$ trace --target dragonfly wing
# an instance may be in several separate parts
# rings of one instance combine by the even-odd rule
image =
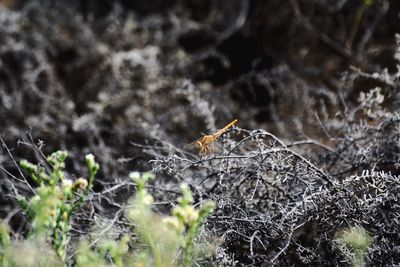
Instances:
[[[193,149],[199,147],[199,143],[198,145],[199,139],[197,139],[197,140],[184,146],[184,149]]]

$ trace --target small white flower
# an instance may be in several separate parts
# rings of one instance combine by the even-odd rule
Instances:
[[[132,172],[130,172],[129,177],[130,179],[135,180],[139,179],[140,177],[140,173],[136,171]]]
[[[166,217],[162,219],[162,223],[163,223],[169,227],[174,229],[176,230],[180,230],[184,227],[183,226],[178,219],[179,218],[173,217]]]
[[[91,154],[87,154],[85,157],[86,160],[89,161],[94,161],[94,155],[90,153]]]
[[[149,194],[143,197],[143,203],[146,205],[151,205],[154,201],[153,197]]]
[[[71,187],[73,183],[70,179],[65,179],[62,181],[62,185],[65,187]]]

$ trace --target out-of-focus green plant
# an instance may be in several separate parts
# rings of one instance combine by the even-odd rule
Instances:
[[[98,252],[91,249],[89,244],[86,240],[81,242],[80,242],[78,250],[77,259],[76,263],[78,267],[104,267],[108,266],[106,262],[105,261],[104,257],[100,256]]]
[[[346,42],[346,48],[350,50],[352,47],[357,34],[359,32],[362,19],[366,10],[375,4],[375,0],[363,0],[362,3],[363,4],[359,7],[355,16],[355,20],[350,32],[349,36]]]
[[[337,235],[336,242],[347,247],[351,251],[350,254],[345,253],[347,257],[349,257],[352,263],[352,266],[357,267],[361,267],[366,266],[365,260],[368,249],[372,242],[371,236],[366,232],[364,228],[360,227],[351,227],[338,232]]]
[[[20,165],[32,178],[39,186],[35,191],[36,195],[28,200],[24,197],[19,198],[19,204],[25,211],[32,223],[32,229],[29,236],[31,240],[35,239],[40,240],[49,237],[57,255],[63,262],[65,259],[67,246],[69,242],[69,238],[68,234],[70,226],[70,219],[74,212],[83,202],[93,185],[94,176],[99,169],[99,164],[95,162],[93,154],[86,155],[86,162],[89,169],[90,175],[89,179],[79,178],[74,181],[65,178],[63,171],[65,167],[65,161],[68,155],[67,151],[56,151],[47,158],[47,161],[51,167],[51,171],[47,172],[44,167],[22,160]]]
[[[182,197],[178,198],[178,204],[173,210],[171,216],[164,216],[154,213],[151,208],[154,201],[153,196],[146,190],[146,184],[155,178],[154,174],[150,173],[146,173],[132,172],[129,177],[134,180],[137,186],[137,191],[130,204],[130,206],[126,211],[127,217],[135,223],[135,230],[138,235],[140,241],[134,249],[132,254],[128,253],[128,244],[131,239],[126,235],[118,242],[106,238],[97,245],[95,250],[90,248],[87,242],[82,242],[77,257],[77,267],[90,266],[112,266],[104,259],[108,258],[112,262],[113,266],[153,266],[157,267],[188,266],[193,266],[198,258],[198,254],[202,253],[206,253],[215,248],[215,243],[206,244],[203,240],[198,240],[198,234],[205,219],[215,206],[213,202],[208,202],[198,209],[193,208],[193,197],[187,185],[181,185]]]
[[[182,197],[178,198],[178,205],[172,210],[172,216],[162,217],[154,213],[151,209],[153,198],[146,190],[145,185],[148,181],[154,179],[154,175],[147,173],[141,174],[137,172],[132,172],[129,177],[136,182],[138,188],[137,193],[132,201],[132,207],[127,213],[129,218],[135,223],[137,231],[141,240],[148,247],[137,253],[135,260],[137,266],[176,266],[180,265],[187,266],[193,266],[198,257],[198,252],[208,245],[196,241],[200,229],[206,218],[212,211],[215,206],[214,202],[205,202],[199,209],[195,209],[193,205],[193,198],[191,192],[186,184],[181,185]]]
[[[212,212],[215,207],[215,203],[210,201],[204,203],[199,209],[195,209],[193,205],[193,198],[190,190],[187,184],[182,184],[181,189],[183,196],[178,199],[179,205],[173,209],[173,216],[163,220],[168,223],[177,219],[179,225],[176,229],[181,229],[182,227],[185,229],[185,233],[178,233],[183,235],[183,241],[182,245],[183,253],[183,266],[192,266],[195,262],[197,258],[197,251],[195,245],[195,240],[203,223],[208,215]],[[172,223],[172,227],[173,225],[176,223]]]
[[[130,177],[137,185],[137,192],[131,203],[132,207],[127,212],[127,217],[134,222],[136,226],[135,230],[138,234],[141,240],[147,247],[141,250],[136,250],[135,261],[135,266],[166,266],[164,267],[174,266],[174,261],[177,255],[176,253],[178,249],[180,240],[179,240],[174,232],[169,229],[166,225],[161,222],[162,218],[151,210],[151,206],[154,200],[145,187],[146,183],[156,177],[150,173],[145,173],[141,174],[137,172],[131,172]]]
[[[64,265],[59,258],[55,253],[46,243],[44,239],[38,240],[40,239],[31,240],[17,241],[15,240],[11,241],[9,234],[10,230],[7,224],[0,222],[0,266],[5,267],[24,267],[28,266],[49,267],[60,267]]]
[[[6,265],[6,252],[8,249],[11,242],[10,239],[9,233],[9,229],[8,225],[2,222],[0,222],[0,265],[2,266]]]
[[[119,242],[107,237],[92,248],[87,241],[80,242],[76,258],[77,267],[96,266],[153,266],[157,267],[180,266],[193,266],[201,254],[209,251],[211,245],[216,248],[211,241],[209,246],[204,240],[199,238],[199,231],[206,218],[212,211],[215,206],[214,202],[206,202],[199,208],[193,207],[193,197],[187,184],[181,185],[182,196],[177,199],[178,204],[173,210],[171,216],[162,216],[152,211],[153,198],[146,189],[146,183],[155,178],[154,174],[133,172],[129,175],[135,182],[137,186],[137,192],[131,202],[132,206],[127,211],[128,218],[133,221],[140,241],[130,254],[128,244],[131,240],[129,236],[124,236]],[[57,151],[47,158],[52,171],[48,171],[43,167],[24,160],[20,162],[21,167],[26,171],[39,186],[35,190],[35,195],[28,200],[21,197],[18,201],[32,223],[32,228],[27,240],[21,241],[11,241],[7,224],[0,224],[0,254],[1,266],[11,267],[34,266],[66,266],[70,264],[66,259],[66,253],[69,242],[70,219],[74,212],[83,202],[93,184],[95,174],[99,169],[99,165],[94,161],[94,156],[90,154],[86,156],[86,162],[90,172],[90,176],[88,180],[80,178],[73,182],[66,178],[63,171],[68,154],[64,151]],[[25,257],[18,257],[18,253],[24,253]],[[49,247],[48,240],[55,250]]]
[[[371,6],[375,4],[375,0],[363,0],[363,4],[368,7]]]
[[[124,236],[120,241],[116,241],[109,239],[103,240],[97,247],[97,251],[92,250],[86,241],[81,242],[79,248],[79,252],[77,256],[77,267],[103,267],[109,266],[105,260],[106,256],[112,260],[113,266],[121,267],[125,266],[129,266],[132,264],[126,264],[129,262],[124,262],[124,257],[127,255],[129,248],[128,244],[130,240],[129,236]]]

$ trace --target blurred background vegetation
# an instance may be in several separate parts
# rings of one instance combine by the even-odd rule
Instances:
[[[15,195],[30,195],[34,181],[27,177],[26,184],[18,181],[23,174],[16,164],[22,159],[45,164],[46,156],[57,150],[69,150],[69,156],[65,162],[66,177],[74,180],[89,173],[80,161],[86,154],[93,153],[101,166],[93,185],[90,200],[72,219],[71,236],[75,238],[88,233],[97,223],[94,218],[115,223],[121,237],[128,227],[120,214],[122,206],[136,190],[136,185],[127,179],[130,171],[150,171],[154,167],[148,161],[172,155],[202,135],[214,132],[236,117],[239,127],[247,129],[264,129],[287,144],[340,182],[365,170],[382,171],[398,175],[399,143],[398,123],[399,97],[398,46],[395,35],[400,32],[400,2],[396,0],[267,0],[201,0],[148,0],[144,1],[78,0],[0,0],[0,134],[2,145],[0,156],[0,216],[9,224],[13,239],[25,237],[30,230],[30,222],[19,208]],[[150,191],[161,204],[156,207],[158,213],[170,211],[180,184],[167,175],[161,173]],[[241,260],[234,255],[250,255],[247,247],[233,242],[225,250],[227,263],[259,264],[264,257]],[[288,245],[288,256],[280,262],[306,264],[294,256],[296,249]],[[305,245],[313,238],[304,233],[313,229],[299,229]],[[271,260],[275,256],[260,249],[256,252]],[[321,258],[327,259],[334,254],[326,252]],[[400,262],[389,257],[386,262]],[[333,229],[330,238],[336,238]],[[185,177],[195,181],[198,177]],[[201,200],[198,194],[195,203]]]

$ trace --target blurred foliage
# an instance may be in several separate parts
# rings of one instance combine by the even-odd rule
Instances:
[[[172,210],[172,216],[160,216],[152,211],[153,197],[146,191],[145,184],[156,177],[151,173],[142,173],[134,172],[129,175],[137,185],[137,192],[126,212],[128,217],[135,225],[134,231],[138,232],[140,241],[147,247],[140,250],[140,244],[130,252],[129,247],[130,237],[126,235],[118,241],[107,238],[102,239],[93,250],[86,240],[80,242],[77,253],[76,260],[77,266],[173,266],[194,266],[200,254],[211,250],[206,248],[211,245],[198,241],[198,234],[206,218],[212,211],[215,206],[214,202],[206,202],[198,209],[193,208],[193,197],[187,185],[181,185],[182,197],[178,199],[178,205]],[[81,189],[85,193],[87,189],[92,187],[92,182],[81,187],[82,182],[77,180],[74,184],[67,182],[62,171],[65,167],[64,162],[68,153],[64,151],[57,151],[46,158],[53,169],[51,175],[46,174],[44,169],[22,160],[21,165],[40,185],[36,190],[36,195],[29,201],[21,199],[21,205],[27,213],[32,223],[32,228],[27,240],[19,241],[10,239],[8,224],[0,223],[0,254],[1,266],[7,267],[38,266],[68,266],[72,264],[71,258],[67,258],[67,247],[71,246],[69,232],[71,218],[82,203],[82,196],[76,196],[77,189]],[[100,166],[94,161],[94,156],[90,154],[85,157],[92,177],[94,177]],[[24,253],[25,257],[20,257],[18,253]],[[210,257],[214,256],[209,254],[200,256]],[[49,247],[49,243],[53,246],[54,250]]]
[[[345,257],[349,257],[353,266],[356,267],[361,267],[366,266],[366,254],[367,256],[369,246],[371,245],[373,240],[369,234],[361,227],[351,227],[341,231],[337,233],[337,237],[336,241],[342,245],[348,246],[353,250]]]
[[[21,167],[30,175],[39,186],[35,190],[35,194],[29,201],[23,196],[19,198],[20,205],[26,213],[28,217],[32,222],[32,229],[29,237],[33,239],[50,239],[54,249],[61,261],[65,261],[69,239],[70,221],[73,214],[82,204],[84,200],[93,185],[93,180],[95,175],[99,169],[99,164],[95,162],[93,154],[89,154],[85,157],[90,173],[89,182],[82,178],[77,179],[73,182],[65,177],[63,171],[65,167],[65,161],[68,155],[67,151],[56,151],[47,158],[47,162],[52,169],[48,175],[44,167],[30,163],[24,159],[20,163]],[[81,195],[77,194],[80,190]]]
[[[202,225],[207,217],[215,207],[215,203],[211,202],[206,202],[197,210],[193,205],[193,199],[192,194],[186,184],[181,184],[182,197],[178,198],[178,205],[172,209],[172,216],[163,217],[151,211],[150,205],[153,203],[153,198],[144,187],[147,181],[155,177],[151,174],[146,174],[141,175],[136,172],[130,174],[130,178],[134,180],[138,186],[138,190],[131,204],[132,208],[127,212],[128,216],[135,224],[142,241],[149,247],[147,249],[137,254],[138,266],[182,266],[187,267],[195,265],[201,251],[206,251],[205,247],[210,246],[206,243],[199,242],[198,235]]]

